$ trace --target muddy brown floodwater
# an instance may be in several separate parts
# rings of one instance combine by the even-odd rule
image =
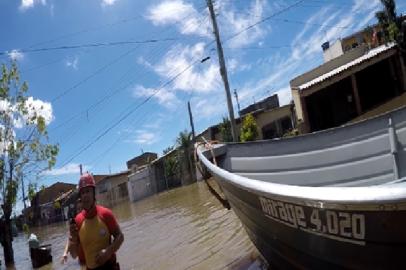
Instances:
[[[257,270],[263,268],[256,249],[250,241],[240,222],[232,211],[224,209],[208,190],[207,186],[202,182],[164,192],[135,203],[127,201],[112,207],[126,239],[118,253],[118,259],[123,270],[128,269],[146,270],[163,269],[184,270],[189,269],[224,269]],[[51,269],[79,269],[78,263],[70,257],[65,265],[59,263],[67,237],[67,224],[63,223],[32,229],[43,244],[52,244],[53,263],[41,268],[42,270]],[[20,234],[13,242],[15,257],[15,269],[32,269],[28,249],[26,236]],[[3,262],[2,248],[0,254]]]

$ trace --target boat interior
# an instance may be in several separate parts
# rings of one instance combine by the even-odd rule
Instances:
[[[310,134],[290,138],[246,143],[227,144],[218,149],[220,166],[230,172],[252,179],[281,184],[301,186],[332,186],[349,187],[391,184],[399,183],[406,180],[406,108],[362,122]]]

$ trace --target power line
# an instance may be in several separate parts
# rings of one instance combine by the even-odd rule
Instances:
[[[92,104],[84,110],[72,116],[67,120],[55,127],[50,130],[52,131],[56,130],[58,129],[70,122],[81,115],[85,113],[87,113],[91,110],[95,108],[99,105],[113,96],[130,85],[135,81],[131,79],[131,81],[123,86],[117,88],[112,91],[108,94],[104,96],[103,97]],[[130,68],[124,74],[118,81],[120,81],[129,74],[132,68]]]
[[[126,56],[135,51],[138,47],[137,45],[136,47],[129,50],[122,54],[118,57],[109,62],[88,76],[81,80],[71,87],[65,90],[61,93],[51,100],[51,102],[54,102],[58,100],[87,81],[103,71],[112,65],[116,63]]]
[[[152,96],[156,94],[160,89],[156,92],[145,101],[133,110],[121,117],[118,122],[113,125],[113,127],[109,127],[106,131],[95,139],[96,140],[92,142],[84,148],[80,150],[80,153],[79,153],[72,158],[71,160],[82,153],[82,152],[86,150],[93,144],[106,134],[113,128],[121,122],[126,118],[134,111],[140,106],[141,106],[149,100]],[[171,82],[187,70],[188,69],[186,69],[173,78],[174,79],[170,81],[162,86],[161,88]],[[96,103],[98,103],[100,104],[103,100],[106,100],[113,95],[112,93],[109,97],[101,98],[103,99]],[[200,20],[201,22],[200,24],[204,23],[205,20]],[[212,42],[206,45],[205,46],[205,47],[209,46]],[[98,104],[91,105],[95,107],[98,105]],[[188,67],[189,69],[194,63]],[[67,121],[69,121],[73,120],[72,118]],[[128,110],[128,108],[124,111],[124,112]],[[191,15],[187,16],[188,17]],[[70,162],[69,160],[68,163]]]
[[[270,46],[252,47],[226,47],[223,49],[234,50],[259,50],[270,49],[274,49],[291,48],[295,46],[287,45],[282,45],[280,46]]]
[[[177,74],[167,82],[160,87],[140,103],[128,112],[112,125],[104,131],[92,141],[83,147],[82,148],[78,153],[73,156],[65,162],[63,164],[61,167],[63,167],[73,160],[75,158],[91,147],[92,145],[98,141],[103,137],[110,131],[117,126],[123,121],[127,118],[138,109],[146,103],[153,97],[161,90],[166,86],[171,83],[189,69],[195,64],[200,62],[200,60],[196,60],[191,64],[187,66],[187,67]]]
[[[139,15],[137,16],[120,20],[112,23],[99,26],[91,27],[93,28],[84,29],[74,32],[61,35],[52,39],[35,43],[29,46],[28,48],[32,48],[41,45],[49,43],[52,43],[59,40],[64,39],[78,35],[95,31],[101,30],[101,29],[117,25],[124,23],[126,23],[143,18],[141,17],[143,16]]]
[[[77,113],[76,115],[72,116],[67,120],[56,127],[51,130],[54,130],[58,129],[61,127],[65,125],[78,117],[83,114],[88,112],[104,102],[105,101],[109,99],[123,89],[124,89],[130,85],[135,81],[131,80],[130,82],[121,87],[117,88],[109,94],[103,97],[91,105],[86,109],[81,112]],[[131,69],[130,69],[118,80],[120,81],[127,75],[129,74]],[[200,25],[204,23],[206,21],[202,19]],[[82,83],[86,80],[82,80],[82,81],[77,84],[80,84]],[[164,49],[162,47],[161,51]],[[207,17],[204,18],[207,19]],[[169,76],[171,76],[170,73]],[[187,16],[188,17],[191,15]],[[91,74],[94,75],[96,74]],[[132,76],[135,77],[137,76]],[[89,79],[91,78],[86,78]]]
[[[99,154],[97,158],[93,159],[89,164],[90,166],[95,165],[105,158],[106,154],[110,152],[121,140],[128,138],[128,137],[133,134],[128,134],[127,136],[121,135],[123,136],[118,136],[118,138],[104,151],[100,154]],[[133,122],[133,126],[137,126],[142,124],[146,122],[147,118],[149,121],[152,117],[152,113],[150,113],[149,112],[148,117],[144,117],[144,115],[140,115],[140,118]]]
[[[118,46],[134,44],[144,44],[162,42],[177,40],[179,40],[180,39],[171,38],[168,38],[164,39],[154,39],[138,41],[119,41],[115,42],[97,43],[84,44],[74,45],[68,45],[53,47],[44,48],[32,49],[26,49],[16,50],[21,53],[42,52],[46,51],[63,50],[77,49],[84,48],[106,47],[114,46]],[[1,51],[0,55],[5,55],[11,53],[8,51]]]
[[[222,42],[225,43],[235,38],[241,34],[256,26],[257,25],[264,23],[264,22],[269,20],[274,17],[279,15],[299,5],[305,1],[306,0],[302,0],[295,2],[295,3],[288,6],[258,21],[239,31],[228,38],[224,41]]]

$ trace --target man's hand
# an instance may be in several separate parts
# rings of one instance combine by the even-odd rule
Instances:
[[[112,254],[112,253],[109,248],[105,248],[98,252],[98,254],[96,256],[96,261],[97,265],[101,266],[102,265],[108,261],[111,258]]]
[[[67,254],[63,254],[63,255],[60,260],[61,264],[65,264],[66,263],[68,258]]]

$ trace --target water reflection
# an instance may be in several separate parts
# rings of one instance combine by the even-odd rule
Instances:
[[[241,224],[232,211],[226,210],[208,191],[204,183],[198,183],[164,192],[136,203],[125,202],[111,208],[119,221],[125,237],[124,242],[118,253],[118,258],[122,269],[247,269],[260,269],[252,263],[257,257],[257,251],[248,238]],[[42,242],[52,244],[53,264],[40,269],[78,269],[79,265],[70,257],[66,265],[61,265],[59,261],[67,236],[67,224],[57,224],[33,230]],[[16,269],[31,269],[27,241],[24,236],[19,236],[13,242],[16,260]]]

